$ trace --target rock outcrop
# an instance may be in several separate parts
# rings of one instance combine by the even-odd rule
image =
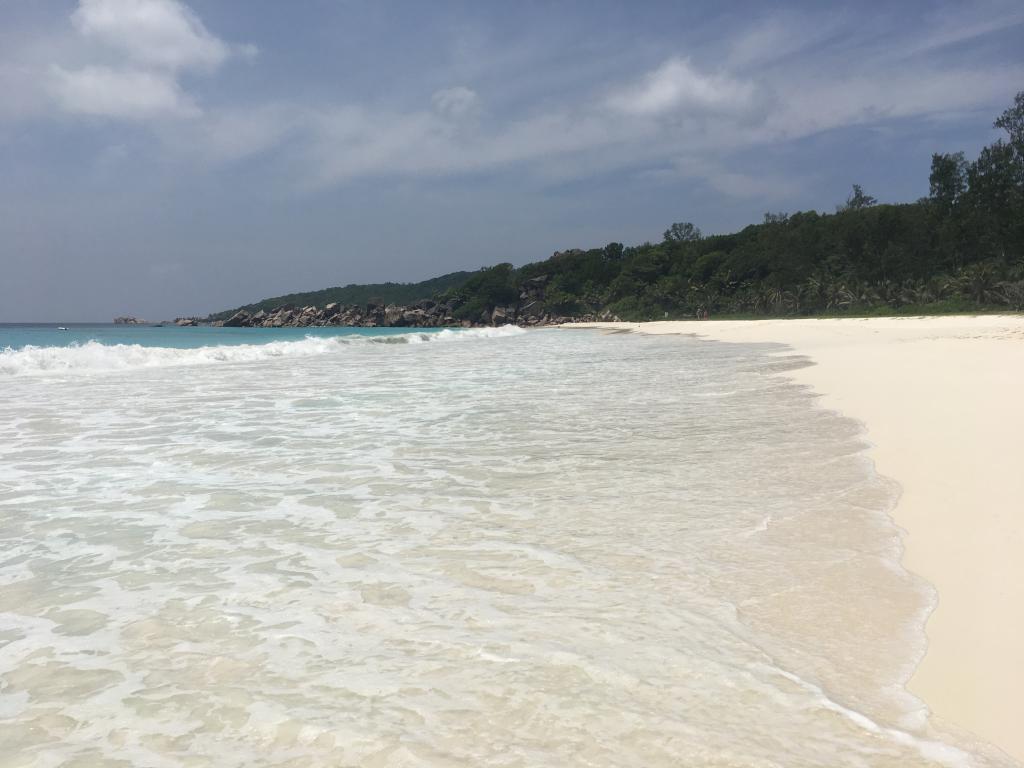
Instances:
[[[297,307],[286,304],[272,309],[253,312],[241,309],[223,321],[214,321],[213,325],[228,327],[326,327],[330,326],[434,328],[439,327],[483,327],[513,324],[521,326],[540,326],[603,320],[617,321],[618,317],[606,312],[597,315],[567,316],[545,304],[545,288],[549,278],[542,274],[527,281],[521,286],[519,300],[512,304],[495,306],[482,310],[477,317],[467,319],[455,317],[461,304],[456,298],[441,302],[431,299],[425,299],[408,306],[388,304],[379,299],[371,299],[364,305],[347,305],[332,303],[322,307],[309,306]]]

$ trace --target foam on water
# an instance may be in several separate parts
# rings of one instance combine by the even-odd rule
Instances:
[[[661,338],[492,330],[404,336],[396,343],[325,339],[187,350],[69,348],[10,352],[0,414],[0,761],[13,765],[279,766],[616,765],[671,766],[1012,766],[989,748],[939,733],[903,685],[924,649],[923,621],[935,597],[929,587],[900,568],[900,538],[887,514],[899,489],[872,471],[857,424],[815,408],[810,394],[775,374],[806,362],[769,356],[764,348]]]
[[[94,340],[63,346],[27,346],[0,350],[0,375],[14,375],[84,371],[120,371],[132,369],[233,362],[250,362],[283,357],[304,357],[336,353],[351,345],[362,344],[407,344],[464,341],[479,338],[498,338],[526,333],[516,325],[503,327],[404,333],[376,336],[353,334],[330,336],[310,336],[298,341],[270,341],[265,343],[220,345],[186,348],[147,346],[139,344],[104,344]]]

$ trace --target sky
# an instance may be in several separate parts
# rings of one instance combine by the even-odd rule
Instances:
[[[105,321],[125,313],[156,320],[213,312],[270,296],[356,282],[410,281],[501,262],[528,263],[568,248],[657,241],[670,222],[691,220],[706,233],[735,231],[773,211],[834,210],[856,182],[882,202],[913,201],[927,193],[931,153],[962,150],[970,157],[998,135],[991,122],[1024,86],[1024,4],[1019,0],[983,2],[571,2],[405,2],[341,0],[0,0],[0,322]]]

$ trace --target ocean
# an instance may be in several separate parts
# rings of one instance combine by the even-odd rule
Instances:
[[[860,425],[816,406],[813,395],[780,374],[808,363],[776,346],[723,344],[682,336],[649,337],[579,330],[237,329],[0,325],[0,766],[54,766],[993,766],[1013,763],[967,737],[941,729],[903,685],[926,648],[923,626],[936,598],[930,586],[900,567],[900,534],[889,516],[900,489],[874,471]]]

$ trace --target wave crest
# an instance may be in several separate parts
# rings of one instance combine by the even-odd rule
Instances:
[[[83,371],[98,372],[191,365],[256,361],[284,357],[307,357],[336,353],[351,345],[364,344],[412,344],[458,342],[480,339],[509,337],[524,334],[525,330],[516,326],[503,327],[414,332],[382,336],[367,336],[356,334],[333,336],[309,336],[295,341],[271,341],[259,344],[215,345],[193,348],[174,348],[124,344],[106,345],[94,340],[68,346],[28,346],[0,351],[0,375],[21,375]]]

